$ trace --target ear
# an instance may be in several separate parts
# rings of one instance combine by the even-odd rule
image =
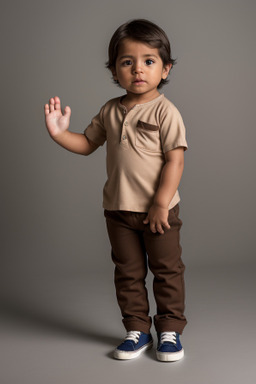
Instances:
[[[162,78],[162,79],[166,79],[172,66],[171,62],[170,64],[168,64],[163,67]]]
[[[113,78],[116,82],[117,80],[117,76],[116,72],[115,67],[111,67],[110,69],[112,73]]]

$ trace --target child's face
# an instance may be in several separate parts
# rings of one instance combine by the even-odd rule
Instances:
[[[162,79],[166,79],[172,64],[164,66],[157,48],[153,48],[141,42],[128,39],[124,39],[121,43],[119,49],[115,68],[112,70],[113,78],[119,82],[120,86],[124,88],[130,96],[144,96],[148,99],[156,97],[159,93],[157,87]]]

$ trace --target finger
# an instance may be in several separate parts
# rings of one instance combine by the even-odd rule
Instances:
[[[157,231],[161,234],[164,234],[164,231],[161,224],[157,224],[156,229],[157,227]]]
[[[48,115],[49,113],[49,105],[47,104],[46,103],[44,107],[45,115]]]
[[[54,110],[54,100],[52,97],[49,102],[50,108],[50,112],[53,112]]]
[[[55,110],[61,110],[61,104],[60,100],[58,96],[55,96],[54,100],[55,104]]]
[[[157,232],[155,224],[151,223],[150,226],[151,231],[154,233],[156,233]]]
[[[172,228],[171,227],[168,222],[166,222],[162,224],[164,228],[168,229]]]

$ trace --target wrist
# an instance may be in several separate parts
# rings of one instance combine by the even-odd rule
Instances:
[[[54,134],[51,135],[52,139],[58,143],[60,143],[64,141],[70,132],[67,130]]]
[[[169,203],[161,201],[155,200],[154,199],[153,205],[158,208],[167,209],[168,209]]]
[[[171,200],[170,199],[170,193],[166,189],[160,188],[159,188],[156,193],[154,197],[154,202],[153,200],[154,205],[155,205],[162,208],[168,209]]]

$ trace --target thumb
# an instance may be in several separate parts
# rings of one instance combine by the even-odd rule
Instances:
[[[64,116],[66,117],[70,117],[71,113],[71,108],[68,106],[66,106],[64,110]]]
[[[149,219],[148,215],[144,221],[143,219],[143,222],[144,224],[148,224],[149,223]]]

